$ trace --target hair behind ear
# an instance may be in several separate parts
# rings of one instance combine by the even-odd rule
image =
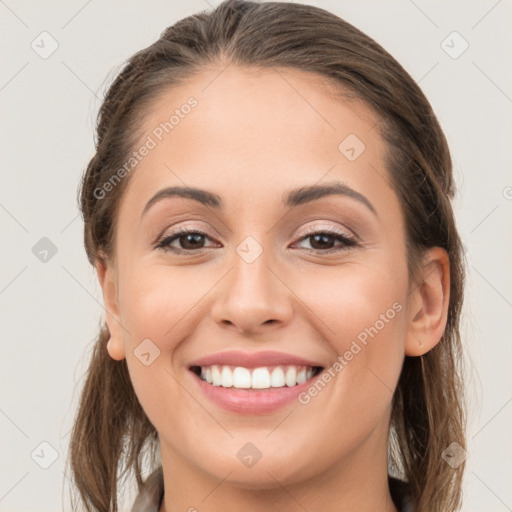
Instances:
[[[450,511],[459,509],[461,497],[460,490],[465,464],[464,459],[456,469],[452,467],[441,457],[451,442],[457,442],[465,451],[466,441],[464,433],[465,411],[461,398],[463,394],[463,385],[460,376],[460,353],[458,344],[455,346],[443,339],[424,355],[412,357],[406,356],[396,391],[393,400],[392,423],[397,435],[390,440],[390,460],[394,466],[403,468],[408,478],[410,492],[414,496],[419,511],[428,511],[431,503],[437,503],[440,496],[445,495],[443,502]],[[445,493],[444,489],[437,487],[436,482],[444,482],[445,489],[454,489],[458,492]],[[424,475],[437,475],[437,480],[424,479]],[[439,384],[443,385],[442,392]]]
[[[139,489],[144,485],[141,477],[142,469],[141,451],[147,441],[150,445],[149,455],[154,463],[158,440],[157,433],[145,414],[137,398],[130,379],[126,360],[116,361],[109,356],[105,345],[110,337],[107,327],[102,327],[93,347],[91,359],[71,434],[69,461],[74,480],[88,512],[93,511],[118,512],[117,496],[119,480],[124,474],[118,475],[119,468],[125,459],[125,474],[130,468],[134,471]],[[125,440],[128,450],[125,454]]]

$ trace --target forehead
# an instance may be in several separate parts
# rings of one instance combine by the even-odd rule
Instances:
[[[257,203],[267,196],[281,202],[282,195],[274,192],[337,178],[368,195],[377,194],[376,187],[386,185],[378,175],[384,176],[383,158],[386,148],[376,127],[379,119],[369,106],[358,100],[347,100],[343,89],[319,75],[290,68],[248,68],[231,65],[225,68],[206,68],[178,86],[161,91],[142,121],[138,150],[147,141],[153,146],[138,163],[122,200],[121,213],[126,202],[140,212],[149,198],[160,188],[172,185],[198,186],[212,190],[226,197],[226,203],[232,207]]]
[[[220,147],[226,146],[249,149],[264,147],[270,152],[274,147],[288,145],[297,153],[301,153],[305,137],[310,143],[303,149],[309,153],[316,148],[322,153],[326,145],[332,145],[337,156],[337,142],[349,128],[362,138],[376,125],[378,119],[369,106],[354,98],[352,93],[323,76],[291,68],[250,68],[231,65],[224,69],[206,69],[178,86],[161,92],[150,109],[142,126],[143,134],[158,130],[159,123],[168,121],[174,112],[184,109],[188,100],[193,97],[197,104],[189,113],[174,120],[175,125],[170,134],[162,134],[172,147],[173,138],[177,143],[192,133],[205,145],[209,140],[211,146]],[[279,133],[279,140],[274,138]]]

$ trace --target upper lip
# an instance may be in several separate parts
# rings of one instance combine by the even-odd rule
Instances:
[[[190,363],[188,367],[199,366],[226,365],[227,366],[239,366],[249,368],[253,368],[269,366],[291,365],[315,367],[321,367],[321,363],[290,354],[274,351],[262,351],[250,353],[239,351],[226,351],[204,356]]]

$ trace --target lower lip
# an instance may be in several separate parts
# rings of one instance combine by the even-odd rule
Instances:
[[[245,389],[227,388],[220,386],[214,386],[204,381],[197,375],[193,372],[191,372],[195,380],[198,384],[200,388],[209,399],[218,406],[226,410],[243,414],[259,414],[268,413],[277,410],[298,399],[299,395],[308,389],[320,374],[317,375],[303,383],[290,387],[272,388],[260,390],[254,389]]]

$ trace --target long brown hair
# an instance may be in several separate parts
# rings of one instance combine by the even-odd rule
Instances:
[[[338,86],[340,91],[362,101],[376,112],[380,120],[378,130],[387,143],[386,165],[404,213],[410,278],[414,277],[419,268],[423,249],[438,246],[447,250],[450,262],[450,293],[447,325],[441,340],[432,350],[419,357],[406,357],[393,399],[389,448],[389,467],[410,486],[412,502],[415,512],[454,511],[460,508],[464,461],[456,468],[444,461],[444,452],[454,441],[465,450],[466,409],[462,373],[462,352],[459,328],[465,273],[464,256],[451,205],[454,193],[451,158],[445,137],[428,101],[418,86],[397,61],[371,38],[335,15],[317,7],[291,3],[226,0],[212,11],[189,16],[166,29],[155,43],[133,55],[110,86],[98,115],[96,150],[83,176],[79,193],[79,200],[84,222],[84,239],[87,256],[92,266],[99,260],[115,260],[115,228],[119,201],[133,173],[128,175],[104,197],[97,192],[123,165],[139,137],[140,121],[158,94],[181,82],[206,66],[244,65],[266,67],[286,67],[317,73]],[[133,389],[125,360],[115,361],[107,354],[108,329],[104,325],[95,341],[70,441],[69,462],[79,497],[87,511],[117,512],[119,483],[133,471],[139,490],[143,484],[142,469],[145,458],[153,469],[157,461],[158,439],[157,432],[146,416]]]

